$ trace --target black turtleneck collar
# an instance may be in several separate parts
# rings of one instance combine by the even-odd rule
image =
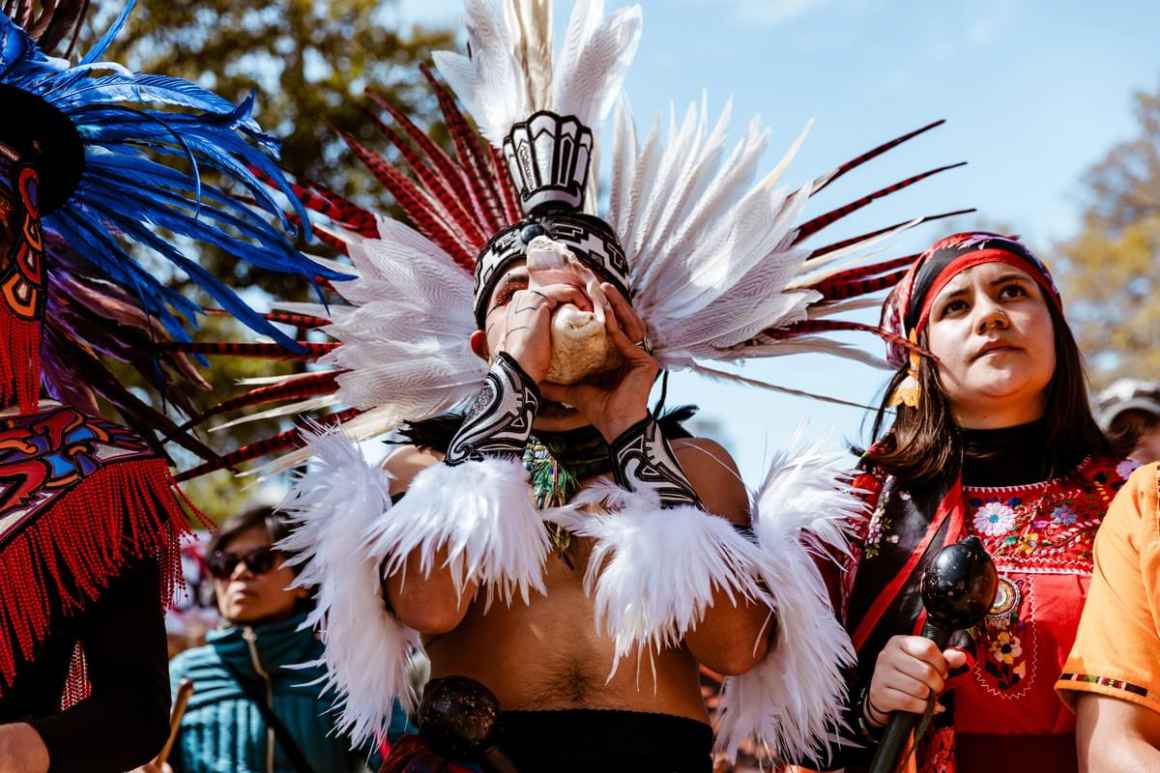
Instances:
[[[960,429],[963,451],[963,484],[969,486],[1001,486],[1024,485],[1044,481],[1059,473],[1054,468],[1055,458],[1048,446],[1046,422],[1041,419],[1031,423],[996,429]]]

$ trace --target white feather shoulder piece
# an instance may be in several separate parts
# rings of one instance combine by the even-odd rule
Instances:
[[[614,642],[613,675],[622,659],[635,652],[640,657],[676,645],[703,619],[716,591],[722,591],[734,604],[743,599],[769,604],[770,599],[760,585],[755,547],[738,533],[728,520],[691,506],[663,509],[654,491],[632,492],[605,480],[584,490],[567,507],[545,515],[571,532],[595,541],[584,580],[586,593],[594,600],[596,629]]]
[[[372,528],[372,553],[387,557],[386,575],[401,570],[409,554],[419,551],[421,572],[429,572],[435,567],[438,551],[445,551],[444,565],[450,567],[457,591],[461,593],[471,581],[486,589],[488,605],[497,593],[509,606],[517,593],[525,604],[530,602],[530,591],[547,593],[542,574],[551,545],[540,514],[532,503],[528,474],[519,460],[491,458],[480,461],[468,461],[453,467],[438,462],[417,474],[389,518],[380,519]]]
[[[419,633],[403,625],[390,614],[380,594],[379,558],[369,553],[367,536],[369,529],[385,517],[390,509],[387,475],[364,460],[358,446],[337,433],[311,435],[309,450],[315,456],[308,471],[296,480],[281,508],[289,513],[296,529],[278,545],[295,556],[291,562],[302,567],[293,585],[317,589],[317,604],[303,626],[316,628],[326,649],[319,663],[326,668],[325,689],[336,694],[337,731],[349,735],[355,746],[386,736],[396,697],[408,714],[417,706],[409,677],[409,658],[422,650]]]
[[[847,693],[841,669],[854,662],[855,654],[850,638],[836,617],[818,563],[846,551],[846,524],[863,511],[865,504],[848,485],[848,454],[825,452],[818,444],[798,443],[777,455],[757,496],[753,525],[761,555],[761,576],[772,597],[777,620],[777,633],[765,660],[746,674],[724,680],[716,749],[733,759],[742,740],[752,738],[776,760],[796,759],[818,752],[839,726]]]

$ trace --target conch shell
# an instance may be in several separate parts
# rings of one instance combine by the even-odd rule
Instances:
[[[592,301],[593,311],[583,311],[573,304],[563,304],[555,310],[551,323],[551,361],[545,380],[552,383],[572,385],[592,375],[616,369],[623,364],[623,359],[608,335],[605,324],[609,303],[595,274],[576,259],[567,247],[545,236],[537,236],[527,247],[527,258],[530,289],[564,281],[574,283],[577,275],[584,280],[586,293]]]

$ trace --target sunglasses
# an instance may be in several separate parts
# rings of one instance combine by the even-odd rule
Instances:
[[[213,553],[208,559],[208,568],[210,573],[214,578],[222,580],[231,577],[238,564],[242,563],[251,572],[257,575],[262,575],[274,569],[278,559],[281,555],[280,551],[268,546],[264,546],[239,554],[219,550]]]

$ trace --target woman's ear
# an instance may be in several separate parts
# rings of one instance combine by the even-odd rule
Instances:
[[[486,334],[481,330],[477,329],[470,334],[469,343],[472,352],[485,361],[490,360],[490,354]]]

